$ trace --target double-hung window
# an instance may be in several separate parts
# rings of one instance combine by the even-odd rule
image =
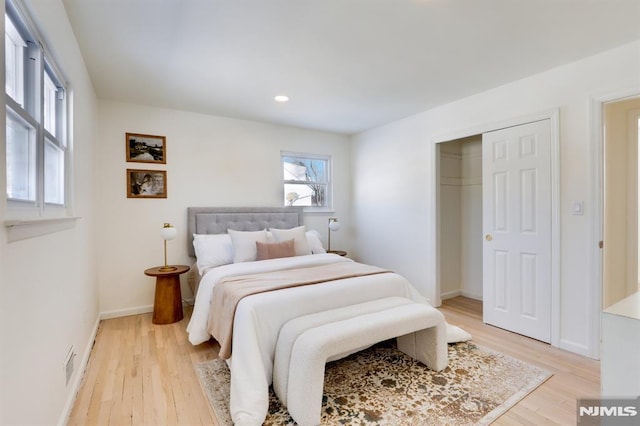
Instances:
[[[11,1],[6,1],[5,22],[6,160],[6,193],[8,209],[19,213],[12,216],[43,217],[60,216],[68,204],[68,181],[67,112],[65,83],[56,65],[48,55],[35,28],[24,12]]]
[[[329,156],[310,154],[305,154],[286,152],[281,152],[281,160],[283,173],[284,201],[284,206],[305,206],[311,209],[326,210],[331,209],[331,195],[330,172],[331,160]]]

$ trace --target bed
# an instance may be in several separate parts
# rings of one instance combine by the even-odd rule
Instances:
[[[293,207],[275,208],[214,208],[188,207],[188,239],[189,253],[197,259],[195,270],[199,273],[199,284],[195,296],[194,310],[187,329],[190,342],[196,345],[208,340],[217,332],[215,325],[220,319],[211,320],[227,305],[220,302],[216,305],[215,293],[234,280],[254,279],[257,273],[270,277],[299,273],[317,269],[323,271],[354,267],[373,272],[333,278],[321,283],[310,282],[306,285],[286,286],[277,290],[261,292],[241,297],[237,303],[232,321],[232,334],[228,343],[222,343],[226,338],[215,337],[221,344],[221,358],[226,358],[231,370],[230,412],[235,425],[262,425],[268,410],[268,390],[272,380],[275,349],[279,331],[285,323],[300,316],[384,298],[398,296],[422,303],[428,303],[407,280],[395,273],[359,264],[348,258],[325,252],[312,230],[304,229],[302,208]],[[268,247],[285,244],[295,244],[295,256],[258,260],[246,255],[243,238],[258,236],[263,239],[263,230],[271,230],[267,235]],[[215,241],[225,243],[217,245],[213,254],[203,247],[203,242]],[[306,250],[299,250],[303,244],[301,235],[305,236]],[[264,247],[249,239],[253,246]],[[274,235],[278,236],[276,243],[272,242]]]

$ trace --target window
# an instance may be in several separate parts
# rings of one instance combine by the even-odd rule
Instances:
[[[19,105],[24,106],[23,99],[24,86],[23,84],[24,74],[23,70],[24,62],[24,51],[27,46],[25,41],[20,34],[10,18],[5,13],[5,49],[6,71],[5,75],[6,83],[6,93],[14,99]]]
[[[283,152],[281,156],[283,173],[284,197],[284,206],[302,206],[329,209],[331,208],[330,163],[330,157],[318,155],[289,153]]]
[[[31,212],[30,216],[50,216],[50,212],[67,206],[68,160],[69,156],[66,139],[66,113],[65,84],[56,65],[49,56],[35,28],[17,2],[7,1],[5,14],[6,136],[6,193],[9,209]]]

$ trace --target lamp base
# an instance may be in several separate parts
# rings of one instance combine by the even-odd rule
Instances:
[[[164,266],[159,268],[158,271],[163,272],[167,272],[174,271],[178,269],[176,266]]]

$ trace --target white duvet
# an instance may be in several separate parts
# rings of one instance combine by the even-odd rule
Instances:
[[[387,273],[339,280],[320,284],[297,287],[252,295],[241,300],[237,307],[234,323],[232,350],[230,408],[232,419],[236,425],[261,425],[265,420],[268,409],[268,390],[271,383],[276,342],[281,326],[292,318],[320,311],[392,296],[399,296],[426,303],[425,299],[405,278],[393,273]],[[190,342],[195,345],[206,341],[211,337],[207,331],[208,314],[213,287],[223,277],[341,262],[353,262],[349,259],[332,254],[316,254],[312,255],[226,265],[208,271],[201,280],[191,320],[187,328]]]

